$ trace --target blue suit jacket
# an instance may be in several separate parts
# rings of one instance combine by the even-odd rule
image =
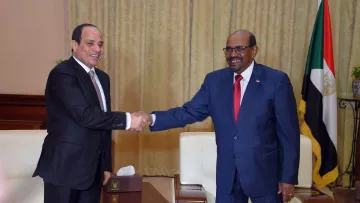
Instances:
[[[277,192],[279,182],[298,184],[299,151],[300,135],[296,103],[292,86],[288,77],[285,73],[260,64],[255,63],[252,75],[243,98],[237,124],[234,120],[233,105],[233,72],[229,67],[212,72],[207,75],[200,89],[192,99],[181,107],[174,108],[167,111],[155,111],[156,119],[155,124],[149,130],[157,131],[180,127],[203,120],[209,116],[213,119],[215,129],[217,149],[217,192],[230,193],[234,182],[235,169],[237,169],[242,188],[247,196],[261,196],[272,195]]]

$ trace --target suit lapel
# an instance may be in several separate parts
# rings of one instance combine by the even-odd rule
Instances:
[[[234,72],[228,67],[225,75],[222,82],[221,81],[222,86],[221,89],[222,95],[220,98],[220,99],[226,101],[224,102],[225,106],[225,110],[224,115],[228,116],[229,115],[231,116],[230,119],[233,123],[234,124],[234,105],[233,99],[234,101],[233,90],[233,84]]]
[[[77,77],[82,88],[84,95],[91,104],[100,106],[96,91],[90,78],[90,77],[80,64],[79,65],[72,56],[69,60],[71,64],[74,67],[77,72]]]
[[[250,80],[246,88],[246,90],[243,96],[242,102],[240,108],[240,112],[238,116],[238,120],[237,125],[238,125],[245,122],[245,121],[251,113],[251,104],[258,99],[257,92],[258,88],[261,83],[261,70],[255,62],[252,74],[250,78]]]

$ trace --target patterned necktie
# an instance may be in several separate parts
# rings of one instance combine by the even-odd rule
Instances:
[[[241,92],[241,90],[240,81],[244,78],[240,75],[236,75],[235,78],[234,89],[233,87],[234,93],[233,91],[234,99],[234,116],[235,124],[237,121],[240,108]]]
[[[101,109],[102,110],[104,111],[104,108],[101,95],[99,87],[96,82],[95,77],[95,72],[92,70],[90,70],[89,73],[91,80],[95,88],[97,94]]]

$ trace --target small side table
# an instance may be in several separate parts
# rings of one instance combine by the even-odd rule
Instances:
[[[102,203],[169,203],[162,195],[151,183],[147,182],[143,182],[142,185],[142,191],[140,192],[132,192],[114,193],[110,193],[103,191],[102,198]]]

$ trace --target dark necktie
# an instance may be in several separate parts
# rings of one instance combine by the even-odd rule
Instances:
[[[240,109],[241,94],[241,90],[240,81],[244,78],[240,75],[236,75],[235,78],[234,89],[233,87],[234,93],[233,91],[234,99],[234,118],[236,124],[238,117],[238,116]]]
[[[97,95],[100,105],[102,111],[103,110],[104,112],[104,108],[102,99],[99,87],[96,82],[95,78],[95,74],[93,70],[90,70],[89,73],[91,80],[95,88]]]

